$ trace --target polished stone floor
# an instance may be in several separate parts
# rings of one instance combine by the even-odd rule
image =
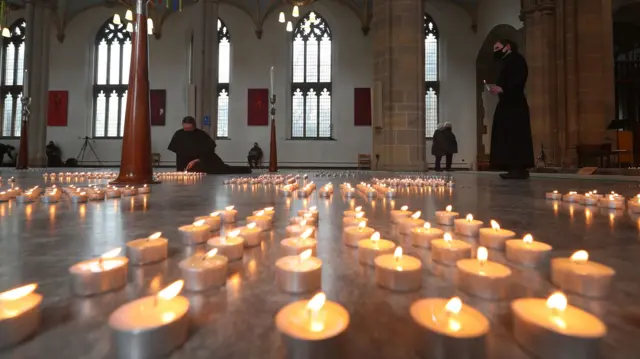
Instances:
[[[488,341],[489,359],[531,359],[514,341],[508,302],[488,301],[470,297],[455,287],[455,270],[433,264],[429,259],[429,252],[405,247],[405,251],[424,260],[422,289],[413,293],[398,294],[376,287],[372,270],[358,265],[355,251],[341,244],[342,211],[352,205],[362,205],[372,226],[390,240],[391,230],[388,213],[392,205],[422,209],[429,220],[434,218],[433,212],[450,204],[462,214],[471,213],[485,222],[495,218],[504,227],[520,234],[531,233],[539,240],[555,246],[553,256],[565,256],[578,249],[588,249],[591,259],[613,267],[617,273],[610,298],[601,301],[569,296],[569,302],[600,317],[608,325],[608,333],[602,344],[601,358],[632,359],[640,357],[640,267],[639,220],[626,213],[544,201],[544,192],[555,189],[562,191],[597,189],[601,192],[614,191],[631,197],[640,191],[636,182],[593,181],[545,178],[519,182],[503,182],[494,175],[455,173],[456,186],[454,190],[428,191],[411,197],[400,195],[395,201],[356,199],[352,204],[337,195],[327,201],[314,197],[307,203],[298,199],[285,199],[272,188],[223,186],[224,176],[209,176],[195,183],[166,182],[153,187],[151,195],[77,205],[64,201],[56,205],[0,203],[0,291],[31,282],[39,282],[38,291],[44,295],[43,326],[37,335],[23,344],[0,353],[1,358],[37,358],[92,359],[113,358],[107,318],[114,309],[127,301],[150,294],[179,277],[177,262],[197,249],[183,247],[179,240],[177,227],[192,222],[194,217],[228,205],[235,205],[241,218],[260,208],[274,205],[276,212],[275,228],[261,246],[246,251],[243,261],[233,264],[226,288],[198,294],[185,293],[191,302],[192,330],[188,342],[170,358],[208,358],[241,359],[283,357],[283,345],[273,323],[275,312],[297,297],[282,293],[274,285],[274,262],[279,256],[277,242],[283,238],[288,218],[306,205],[317,205],[320,212],[318,256],[323,260],[323,288],[328,298],[345,306],[352,316],[343,359],[420,359],[409,313],[409,305],[418,298],[459,296],[489,317],[492,326]],[[67,269],[75,262],[98,255],[133,239],[161,230],[170,241],[170,259],[157,265],[130,269],[128,286],[120,291],[90,298],[71,297]],[[513,271],[510,291],[512,298],[528,296],[546,297],[553,289],[545,270],[527,270],[509,264]],[[44,183],[40,172],[18,173],[5,171],[0,173],[4,179],[14,175],[21,188]],[[331,181],[337,184],[347,180],[353,184],[370,178],[371,173],[361,173],[352,178],[329,178],[308,172],[318,185]],[[490,252],[490,259],[506,263],[502,253]]]

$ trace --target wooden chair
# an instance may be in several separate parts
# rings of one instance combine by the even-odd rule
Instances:
[[[359,169],[364,169],[362,168],[370,169],[371,167],[371,155],[369,154],[358,154],[358,158],[357,167]]]

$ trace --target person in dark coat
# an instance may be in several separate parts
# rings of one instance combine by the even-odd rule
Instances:
[[[257,142],[256,142],[252,148],[250,150],[248,154],[248,159],[249,167],[252,168],[257,168],[262,160],[263,158],[263,152]]]
[[[60,147],[56,145],[52,140],[45,147],[47,158],[47,167],[63,167],[62,153]]]
[[[453,132],[451,123],[447,122],[443,125],[438,127],[438,129],[434,132],[431,152],[435,157],[435,171],[441,171],[441,161],[443,156],[446,158],[446,171],[451,171],[453,154],[458,153],[458,146],[456,138]]]
[[[197,128],[195,119],[190,116],[184,118],[182,122],[183,128],[175,133],[168,147],[168,149],[176,154],[177,161],[176,166],[177,171],[181,171],[202,172],[212,174],[251,173],[250,169],[246,167],[227,166],[215,152],[216,146],[215,141],[204,131]]]
[[[525,87],[528,75],[528,68],[525,58],[518,52],[517,45],[509,40],[502,40],[494,43],[494,56],[497,61],[501,61],[503,65],[498,79],[495,85],[488,85],[490,93],[499,96],[499,101],[496,108],[493,120],[490,155],[490,165],[492,169],[509,171],[499,175],[504,179],[529,179],[528,169],[534,167],[534,157],[529,108],[525,94]]]
[[[15,148],[14,146],[4,144],[0,144],[0,166],[3,164],[4,160],[4,156],[7,155],[12,162],[13,163],[15,163],[16,159],[14,154]]]

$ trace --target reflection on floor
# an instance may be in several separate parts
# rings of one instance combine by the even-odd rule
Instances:
[[[422,289],[414,293],[398,294],[376,287],[371,269],[358,265],[356,251],[342,245],[342,211],[350,206],[362,205],[372,227],[380,231],[384,238],[392,239],[388,210],[404,205],[423,210],[424,218],[433,220],[434,212],[450,204],[463,215],[470,213],[487,224],[491,218],[520,235],[527,233],[554,246],[553,257],[566,256],[578,249],[587,249],[592,259],[614,268],[617,272],[610,297],[605,300],[591,300],[571,295],[568,302],[596,315],[607,323],[608,333],[602,347],[603,359],[637,359],[640,349],[640,272],[639,219],[626,213],[546,201],[543,193],[557,188],[560,192],[598,190],[602,192],[615,191],[628,197],[636,195],[640,190],[635,183],[542,179],[507,182],[493,176],[461,173],[455,175],[455,190],[434,190],[410,197],[401,195],[394,200],[368,200],[359,196],[350,204],[338,194],[327,200],[312,196],[312,200],[286,199],[271,187],[227,186],[222,184],[227,177],[208,176],[192,183],[166,181],[154,187],[150,195],[73,205],[67,199],[55,205],[6,203],[0,203],[0,291],[30,282],[39,282],[38,291],[44,295],[43,327],[35,337],[14,348],[0,353],[0,357],[23,358],[113,358],[106,319],[113,310],[127,301],[153,293],[179,277],[178,262],[199,249],[182,247],[177,227],[192,222],[194,217],[234,204],[242,219],[258,208],[274,206],[276,211],[275,228],[260,247],[247,250],[242,261],[233,264],[226,288],[203,293],[187,295],[192,305],[193,329],[187,342],[172,358],[278,358],[283,356],[283,347],[273,322],[274,315],[283,306],[297,298],[280,292],[274,285],[274,263],[279,256],[278,243],[291,216],[306,205],[316,204],[320,212],[318,256],[324,261],[322,280],[327,298],[345,305],[351,315],[346,358],[389,359],[418,359],[409,310],[411,302],[424,297],[449,297],[457,295],[489,317],[492,327],[489,339],[489,357],[495,359],[518,359],[531,358],[513,340],[509,302],[487,301],[465,295],[455,287],[455,269],[439,266],[430,261],[428,251],[405,246],[405,253],[420,257],[424,262]],[[154,265],[129,269],[129,285],[123,290],[89,298],[79,298],[70,296],[68,270],[71,265],[160,230],[170,241],[170,260]],[[528,270],[508,264],[513,273],[510,289],[511,298],[530,296],[545,297],[553,290],[547,270]],[[2,177],[15,176],[21,188],[43,184],[42,174],[37,172],[19,173],[4,171]],[[369,173],[356,174],[353,178],[319,176],[310,171],[310,176],[319,186],[332,180],[336,186],[347,179],[353,184],[371,178]],[[503,253],[490,251],[491,260],[506,263]]]

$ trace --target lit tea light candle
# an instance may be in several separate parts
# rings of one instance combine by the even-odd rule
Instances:
[[[297,216],[290,218],[289,223],[292,224],[298,224],[302,221],[306,221],[306,223],[315,226],[317,225],[317,223],[311,214],[307,213],[302,216]]]
[[[640,194],[639,194],[627,201],[628,208],[631,213],[636,213],[634,214],[640,213]],[[1,193],[0,196],[0,201],[2,201],[1,197]]]
[[[189,321],[188,317],[189,303],[187,298],[178,295],[182,289],[184,282],[180,280],[160,291],[157,295],[144,297],[125,304],[114,311],[109,318],[109,325],[113,333],[113,339],[115,346],[116,356],[120,358],[154,358],[165,357],[183,344],[187,340]]]
[[[474,220],[473,214],[467,214],[466,219],[456,219],[454,222],[454,229],[455,233],[463,236],[472,237],[477,237],[484,222],[478,220]]]
[[[79,203],[83,203],[87,202],[88,198],[87,193],[85,192],[77,192],[70,194],[70,197],[73,202]]]
[[[203,220],[205,221],[205,224],[209,226],[211,232],[216,232],[220,230],[222,220],[219,212],[213,212],[208,216],[200,216],[195,218],[195,222],[197,222]]]
[[[484,247],[479,247],[477,251],[477,259],[463,259],[458,261],[456,265],[459,275],[459,284],[462,290],[472,295],[487,299],[500,299],[505,298],[507,293],[508,281],[511,275],[511,270],[507,267],[496,262],[488,261],[488,250]]]
[[[119,257],[122,248],[117,248],[108,252],[97,258],[80,262],[70,267],[69,272],[71,276],[71,289],[73,294],[80,296],[89,296],[118,289],[124,287],[127,281],[127,267],[129,260],[125,257]]]
[[[546,243],[534,241],[532,235],[528,234],[523,237],[523,240],[518,239],[506,240],[506,258],[510,261],[528,267],[534,267],[542,265],[548,262],[552,247]]]
[[[400,208],[400,210],[391,210],[390,214],[391,216],[391,222],[397,224],[401,219],[408,218],[414,213],[408,210],[408,206],[405,205]]]
[[[350,247],[357,247],[359,240],[370,238],[374,234],[375,230],[372,228],[366,226],[366,222],[362,222],[356,227],[347,227],[343,229],[343,240],[344,244]]]
[[[595,196],[594,197],[590,191],[589,193],[587,193],[583,196],[581,197],[580,202],[582,205],[591,206],[597,205],[599,201],[599,197]]]
[[[228,268],[228,259],[224,256],[218,255],[218,249],[214,248],[204,255],[199,254],[190,257],[181,261],[179,265],[185,285],[185,289],[189,291],[203,291],[211,288],[220,287],[225,285]]]
[[[307,214],[310,214],[316,222],[318,221],[319,217],[319,213],[316,206],[312,206],[305,210],[299,210],[298,212],[298,216],[303,216]]]
[[[459,240],[454,240],[450,233],[445,233],[442,239],[436,239],[431,241],[431,257],[433,261],[449,266],[455,266],[460,259],[471,258],[472,247],[469,243]]]
[[[560,292],[555,292],[548,299],[530,298],[523,298],[515,300],[511,303],[511,310],[513,314],[513,330],[516,341],[526,349],[540,358],[567,359],[580,358],[591,359],[600,358],[600,340],[607,334],[607,329],[604,323],[593,315],[573,306],[569,305],[566,296]]]
[[[381,255],[390,254],[394,253],[396,246],[394,242],[380,238],[380,232],[376,232],[368,239],[363,239],[358,242],[358,259],[360,264],[371,266],[375,266],[374,259]]]
[[[357,214],[362,212],[362,208],[360,205],[353,210],[347,210],[343,212],[344,217],[356,217]]]
[[[598,206],[613,209],[624,209],[625,205],[624,198],[620,196],[616,195],[609,195],[599,199],[598,204]]]
[[[205,220],[199,220],[189,225],[185,225],[178,228],[179,232],[180,232],[183,244],[187,246],[192,246],[200,244],[206,242],[209,237],[209,233],[211,229],[205,222]]]
[[[312,250],[312,255],[316,255],[317,242],[314,238],[310,238],[313,233],[313,229],[308,229],[308,230],[296,237],[286,238],[280,242],[281,248],[283,255],[288,256],[293,256],[298,255],[303,252],[307,250]]]
[[[5,202],[9,201],[12,197],[11,198],[11,194],[6,191],[2,191],[1,193],[0,191],[0,202]]]
[[[135,196],[137,193],[137,189],[134,187],[128,186],[124,186],[126,187],[122,188],[121,192],[123,196]]]
[[[581,250],[576,252],[569,258],[553,258],[551,261],[551,280],[553,284],[565,291],[589,297],[600,298],[607,296],[610,290],[612,280],[615,275],[615,271],[611,268],[602,264],[589,260],[589,255],[587,251]]]
[[[227,224],[231,224],[236,222],[237,210],[234,209],[234,206],[228,206],[221,212],[222,214],[222,218],[224,223]]]
[[[480,245],[493,249],[504,250],[506,240],[509,239],[515,238],[515,232],[509,230],[501,229],[499,224],[495,220],[491,220],[491,228],[481,228],[479,232],[480,235],[479,240]]]
[[[581,195],[574,191],[570,191],[569,193],[563,195],[562,198],[563,201],[573,203],[578,203],[580,200]]]
[[[561,194],[556,190],[555,190],[551,192],[547,192],[545,195],[545,198],[551,200],[561,200],[562,198],[562,194]]]
[[[413,320],[421,329],[420,340],[424,345],[419,348],[419,353],[424,354],[424,357],[461,358],[484,358],[486,351],[485,347],[486,337],[490,329],[490,323],[482,313],[463,303],[458,296],[450,299],[438,298],[421,299],[413,303],[410,308],[410,314]]]
[[[266,215],[264,211],[260,209],[255,215],[249,216],[246,219],[247,223],[252,223],[250,222],[256,223],[257,227],[264,231],[269,231],[272,227],[272,219],[270,216]]]
[[[38,284],[31,284],[0,293],[0,348],[6,348],[18,344],[29,337],[38,330],[41,322],[41,313],[40,308],[42,301],[42,295],[35,293]]]
[[[244,239],[244,247],[255,247],[260,245],[263,238],[262,231],[253,221],[245,226],[240,228],[239,236]]]
[[[312,232],[311,236],[315,237],[315,232],[316,228],[314,226],[308,225],[306,221],[302,220],[299,224],[294,224],[290,225],[285,228],[286,235],[289,237],[296,237],[305,232],[308,230],[312,230]]]
[[[132,265],[143,265],[158,262],[164,260],[168,257],[168,240],[162,237],[162,232],[156,232],[148,237],[134,240],[127,243],[126,246],[127,256]]]
[[[349,314],[345,308],[333,301],[327,301],[324,293],[318,293],[310,300],[297,301],[287,305],[276,314],[275,323],[278,330],[282,335],[288,358],[323,359],[341,357],[339,339],[348,327],[350,319]]]
[[[151,187],[150,187],[146,184],[141,187],[137,188],[137,193],[142,194],[147,194],[151,192]]]
[[[454,220],[459,217],[459,213],[455,212],[452,212],[453,207],[449,204],[445,209],[445,211],[437,211],[435,212],[436,218],[436,223],[442,225],[449,226],[453,226],[454,224]]]
[[[412,291],[421,288],[421,273],[422,265],[419,259],[414,257],[403,254],[401,246],[396,248],[393,254],[380,255],[374,259],[375,269],[375,276],[377,284],[384,288],[396,291]]]
[[[230,261],[240,260],[243,256],[244,250],[244,239],[239,236],[240,230],[237,229],[230,232],[225,236],[221,236],[212,238],[207,241],[208,246],[214,248],[218,249],[218,253],[228,258],[229,262]]]
[[[438,228],[432,228],[430,222],[425,222],[422,227],[416,227],[411,229],[411,241],[413,246],[418,247],[427,248],[431,248],[431,241],[435,239],[442,238],[444,234],[444,231]]]
[[[353,227],[357,227],[360,223],[364,222],[365,224],[369,221],[368,220],[365,216],[364,218],[364,212],[359,212],[353,217],[344,217],[343,220],[343,228]]]
[[[400,235],[405,235],[410,234],[412,229],[414,228],[423,226],[426,222],[420,218],[421,214],[421,211],[417,211],[408,218],[404,218],[399,220],[398,227]]]
[[[321,276],[322,261],[316,257],[312,257],[312,250],[309,249],[296,256],[288,256],[281,258],[276,261],[276,282],[278,286],[282,291],[295,294],[313,292],[321,289]]]
[[[109,198],[120,198],[121,196],[121,190],[115,187],[107,187],[106,192],[106,197]]]

